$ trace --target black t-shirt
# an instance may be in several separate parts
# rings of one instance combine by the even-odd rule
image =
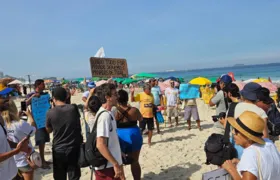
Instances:
[[[80,116],[77,106],[68,104],[60,106],[53,107],[55,108],[49,110],[47,114],[47,118],[46,123],[47,127],[51,127],[53,130],[53,146],[54,150],[59,151],[64,151],[68,149],[69,148],[75,148],[79,147],[83,140],[82,139],[81,131]]]

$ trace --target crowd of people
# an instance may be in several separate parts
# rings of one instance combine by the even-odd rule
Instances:
[[[71,93],[67,85],[54,88],[51,93],[52,97],[49,102],[50,108],[46,113],[45,127],[38,128],[32,114],[32,102],[34,98],[38,98],[46,94],[44,81],[40,79],[35,81],[34,91],[27,95],[25,101],[28,107],[24,112],[18,110],[14,103],[9,97],[10,90],[0,90],[0,122],[1,126],[0,131],[1,142],[0,147],[0,178],[10,180],[17,176],[29,180],[34,179],[34,171],[37,167],[48,169],[53,165],[53,178],[57,180],[73,180],[81,179],[81,172],[79,164],[80,148],[83,143],[87,141],[92,132],[96,132],[96,148],[106,161],[105,166],[92,167],[96,180],[125,179],[123,165],[130,165],[133,179],[141,180],[141,166],[139,162],[139,158],[143,142],[143,135],[148,134],[148,146],[151,147],[154,128],[156,126],[157,133],[161,133],[156,113],[164,109],[166,111],[169,128],[173,127],[171,118],[175,118],[175,126],[179,125],[180,110],[184,110],[184,118],[187,122],[187,129],[191,130],[191,117],[196,121],[197,127],[201,132],[200,119],[197,106],[196,99],[183,100],[178,97],[180,93],[173,80],[170,81],[170,85],[163,93],[158,86],[158,79],[153,78],[143,85],[143,92],[135,94],[135,89],[132,85],[129,90],[124,90],[122,85],[117,85],[113,83],[106,83],[96,87],[95,82],[87,83],[88,90],[84,92],[82,97],[86,126],[86,139],[83,139],[79,108],[76,104],[71,104]],[[227,124],[231,124],[230,140],[237,152],[236,158],[226,160],[222,165],[234,179],[267,179],[276,180],[280,175],[280,155],[273,143],[280,137],[276,133],[272,114],[277,110],[274,101],[269,97],[270,91],[256,83],[247,83],[241,92],[229,75],[223,75],[219,80],[215,95],[210,99],[209,106],[216,106],[216,116],[213,116],[214,125],[213,132],[223,135]],[[46,162],[45,157],[45,144],[50,141],[50,133],[53,133],[52,154],[52,162]],[[35,144],[40,148],[38,154],[30,142],[30,136],[35,136]],[[40,165],[30,157],[37,153],[42,165]],[[128,101],[139,102],[141,108],[132,107]],[[234,104],[234,114],[228,112]],[[27,116],[29,120],[22,120],[22,114]]]

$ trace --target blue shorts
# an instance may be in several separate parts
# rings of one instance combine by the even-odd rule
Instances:
[[[123,128],[118,128],[117,131],[120,143],[121,151],[124,153],[132,153],[130,152],[140,151],[143,143],[143,139],[141,133],[141,132],[138,126],[133,126],[135,127]]]

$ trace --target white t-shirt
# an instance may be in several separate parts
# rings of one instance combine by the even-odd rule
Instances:
[[[14,160],[15,159],[11,157],[4,161],[0,162],[0,179],[3,180],[9,180],[13,179],[16,175],[18,170]],[[0,125],[0,154],[5,153],[11,151],[11,149],[8,143],[7,138],[2,127]]]
[[[179,90],[175,88],[166,88],[165,90],[165,94],[167,101],[167,106],[173,106],[173,107],[177,105],[177,100],[179,96]]]
[[[108,148],[113,157],[116,159],[120,166],[122,163],[122,158],[118,135],[116,129],[117,131],[116,121],[113,115],[110,111],[108,111],[102,107],[101,107],[98,112],[97,111],[96,117],[98,117],[98,114],[103,111],[107,111],[105,112],[104,112],[99,116],[97,124],[97,137],[107,137],[109,141],[108,146]],[[107,168],[113,167],[113,166],[109,161],[106,167]],[[95,167],[96,170],[99,170],[104,169],[104,166],[100,166],[102,167]]]
[[[244,150],[243,154],[240,161],[237,166],[237,170],[241,173],[243,171],[247,171],[251,173],[257,177],[259,179],[258,157],[258,153],[257,150],[259,151],[261,159],[260,163],[260,167],[263,180],[279,180],[280,178],[280,155],[277,149],[273,143],[269,140],[265,139],[266,144],[264,145],[254,144]]]
[[[82,97],[84,97],[88,98],[88,97],[90,93],[89,91],[86,91],[84,92]]]
[[[36,130],[37,129],[26,122],[26,121],[21,120],[19,121],[13,121],[10,127],[7,128],[8,139],[12,141],[17,143],[27,136],[32,130],[31,136],[35,135]],[[17,167],[23,167],[27,165],[28,165],[28,163],[26,159],[26,153],[22,152],[21,152],[16,155],[14,155],[14,157]],[[29,142],[29,147],[33,148],[32,149],[32,151],[34,150],[32,145],[30,141]]]
[[[264,110],[260,108],[254,104],[247,103],[243,102],[239,103],[238,103],[235,108],[234,117],[237,118],[244,112],[246,111],[250,111],[255,113],[260,116],[260,117],[264,119],[268,117],[267,116]]]

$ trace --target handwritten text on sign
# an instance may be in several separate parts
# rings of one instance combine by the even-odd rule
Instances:
[[[90,63],[92,75],[94,77],[102,77],[106,78],[115,77],[128,77],[128,72],[127,63],[125,59],[109,58],[101,58],[91,57],[90,59]]]
[[[36,97],[32,98],[31,107],[32,105],[32,114],[35,121],[38,129],[46,127],[45,126],[46,121],[46,117],[47,111],[48,111],[50,107],[50,102],[49,104],[50,95],[48,94],[44,94],[46,95],[42,95],[38,98]]]
[[[222,169],[219,169],[205,173],[203,174],[202,179],[203,180],[232,180],[231,176],[229,174],[226,170],[221,168]]]

